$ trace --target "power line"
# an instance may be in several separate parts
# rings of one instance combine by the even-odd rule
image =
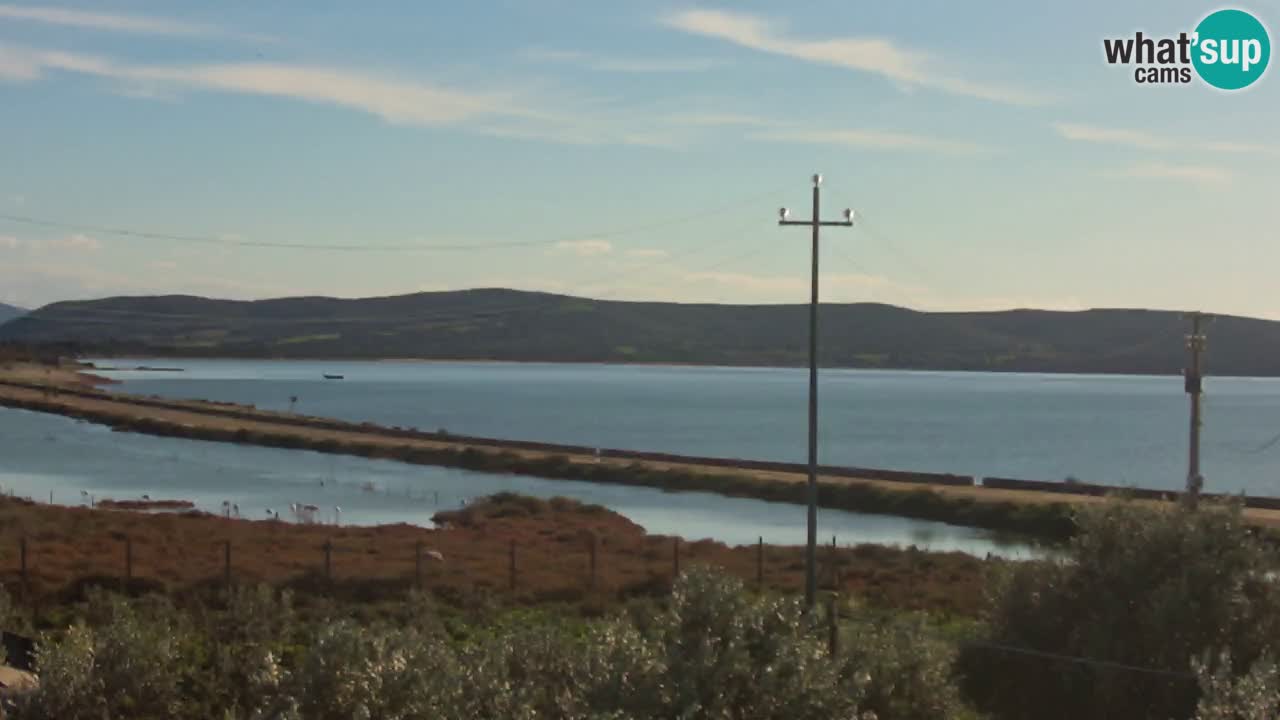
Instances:
[[[224,317],[214,315],[187,313],[172,313],[96,307],[73,307],[57,310],[54,318],[69,318],[81,323],[111,325],[125,320],[153,326],[185,321],[194,324],[206,322],[243,322],[246,326],[285,325],[298,323],[344,325],[386,318],[323,315],[261,318],[240,316]],[[534,313],[554,307],[567,300],[577,299],[572,295],[538,292],[545,297],[545,303],[532,298],[519,303],[476,308],[460,309],[456,312],[443,308],[432,313],[405,316],[404,321],[419,323],[439,320],[445,322],[433,325],[432,330],[441,330],[468,323],[481,318],[519,313]],[[682,252],[636,266],[632,266],[593,282],[608,285],[618,280],[720,247],[737,238],[736,234],[727,233],[717,242],[697,246]],[[774,246],[762,238],[757,245],[706,266],[687,268],[689,273],[709,272],[760,254]],[[588,299],[607,301],[625,288],[594,294]],[[240,307],[254,301],[223,301],[236,303]],[[744,221],[754,223],[750,217]]]
[[[877,229],[878,225],[868,222],[866,215],[859,210],[854,219],[856,227],[860,228],[878,244],[892,253],[904,264],[917,275],[919,279],[936,285],[934,274],[925,267],[883,232]]]
[[[160,232],[88,223],[81,223],[10,213],[0,213],[0,220],[33,226],[148,240],[157,240],[226,247],[345,252],[477,251],[531,247],[544,247],[596,239],[614,238],[673,226],[724,213],[775,194],[779,190],[770,190],[715,207],[636,226],[591,233],[583,233],[553,239],[472,244],[446,243],[363,244],[334,244],[290,243],[248,240],[231,237]]]

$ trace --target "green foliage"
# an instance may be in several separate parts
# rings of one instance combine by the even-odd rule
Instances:
[[[1155,507],[1112,501],[1082,513],[1080,531],[1060,560],[1014,565],[996,594],[982,642],[966,649],[961,660],[968,691],[975,701],[998,718],[1185,718],[1191,716],[1200,693],[1192,673],[1193,661],[1225,652],[1231,667],[1247,668],[1267,654],[1280,634],[1280,593],[1268,573],[1276,567],[1271,556],[1243,524],[1239,507]],[[1061,656],[1086,658],[1102,662],[1082,662],[992,650],[992,645],[1025,648]]]
[[[59,634],[42,637],[38,651],[39,689],[19,699],[11,717],[70,720],[107,718],[254,718],[326,720],[480,717],[502,720],[664,718],[714,719],[851,718],[886,720],[963,716],[945,667],[948,655],[922,640],[916,628],[906,625],[867,634],[865,645],[855,641],[850,655],[835,661],[827,656],[822,631],[793,598],[764,597],[748,594],[737,580],[696,569],[681,578],[667,606],[597,621],[565,621],[527,611],[457,639],[426,617],[430,606],[416,603],[407,622],[362,624],[340,617],[303,624],[294,615],[288,599],[269,590],[241,590],[226,599],[225,607],[178,614],[162,602],[93,595],[80,621]]]
[[[56,638],[45,636],[36,648],[36,672],[40,679],[40,691],[21,697],[13,716],[55,720],[75,720],[106,717],[123,717],[144,719],[173,717],[183,701],[181,668],[185,667],[182,640],[190,637],[175,621],[173,615],[158,603],[131,604],[118,597],[95,593],[90,599],[89,615],[93,623],[78,623]]]
[[[863,706],[880,718],[894,718],[898,720],[932,720],[936,718],[963,719],[968,711],[953,680],[953,665],[956,654],[956,645],[937,637],[923,618],[915,616],[889,617],[857,621],[844,630],[841,645],[844,649],[842,675],[849,677],[857,673],[865,673],[865,697]]]
[[[1280,669],[1272,659],[1265,658],[1256,662],[1244,676],[1233,676],[1230,658],[1224,653],[1214,668],[1205,663],[1196,663],[1196,669],[1201,696],[1194,720],[1273,720],[1280,715]]]

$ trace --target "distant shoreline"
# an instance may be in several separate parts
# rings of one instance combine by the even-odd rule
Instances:
[[[342,357],[278,357],[139,354],[90,354],[81,357],[82,361],[91,363],[98,360],[163,360],[171,362],[193,361],[238,362],[308,362],[446,365],[451,364],[531,366],[649,367],[692,368],[735,370],[808,370],[808,365],[741,365],[687,362],[645,361],[576,361],[445,358],[375,357],[364,358]],[[820,365],[819,371],[851,371],[896,373],[1036,375],[1073,376],[1096,378],[1114,377],[1119,378],[1180,378],[1181,372],[1157,373],[1140,372],[997,369],[959,369],[899,367],[834,366]],[[1265,380],[1280,379],[1280,375],[1233,375],[1224,373],[1205,376],[1207,380],[1222,378]],[[95,365],[94,369],[105,371],[131,371],[150,372],[158,369],[116,368],[100,368]]]

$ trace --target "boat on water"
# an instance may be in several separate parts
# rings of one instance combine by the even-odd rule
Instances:
[[[333,380],[339,380],[344,379],[344,375],[340,374],[330,374],[326,373],[322,375],[324,379]]]

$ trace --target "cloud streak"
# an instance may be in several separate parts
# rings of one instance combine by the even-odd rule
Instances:
[[[905,48],[888,39],[868,36],[859,36],[817,40],[798,39],[773,31],[775,25],[756,15],[719,10],[688,10],[667,15],[662,21],[665,25],[687,33],[723,40],[756,51],[877,75],[903,86],[925,88],[956,95],[1005,104],[1025,106],[1046,104],[1050,100],[1045,96],[1013,88],[972,81],[953,75],[945,69],[945,62],[925,52]]]
[[[613,247],[610,242],[603,240],[581,240],[577,241],[560,241],[555,244],[554,251],[559,252],[568,252],[581,257],[592,257],[612,253]]]
[[[372,115],[391,124],[417,126],[462,126],[471,131],[489,135],[575,144],[617,144],[659,147],[671,146],[671,139],[605,114],[589,111],[541,110],[520,92],[465,90],[425,81],[392,77],[342,68],[281,63],[243,62],[188,65],[137,65],[101,56],[0,45],[0,79],[32,83],[53,71],[98,77],[122,84],[122,92],[146,97],[180,90],[245,94],[335,106]]]
[[[1209,141],[1177,138],[1139,130],[1073,123],[1056,122],[1052,124],[1053,130],[1062,138],[1073,141],[1128,147],[1135,149],[1157,151],[1176,149],[1235,154],[1256,154],[1280,156],[1280,146],[1232,141]]]
[[[952,140],[930,136],[871,129],[837,129],[833,130],[777,130],[758,133],[753,136],[757,139],[785,142],[844,146],[862,149],[920,151],[951,155],[974,155],[989,152],[989,148],[976,143]]]
[[[708,71],[724,65],[724,61],[708,58],[631,58],[603,56],[581,51],[530,48],[521,53],[525,59],[537,62],[573,65],[595,71],[640,74],[663,73],[691,73]]]
[[[1181,181],[1215,185],[1229,183],[1232,179],[1232,173],[1225,168],[1203,165],[1174,164],[1159,162],[1137,164],[1114,174],[1120,177],[1147,179]]]
[[[273,39],[263,35],[236,33],[213,25],[194,23],[162,18],[87,11],[61,8],[0,4],[0,19],[22,21],[65,27],[132,34],[179,37],[229,37],[260,41]]]

